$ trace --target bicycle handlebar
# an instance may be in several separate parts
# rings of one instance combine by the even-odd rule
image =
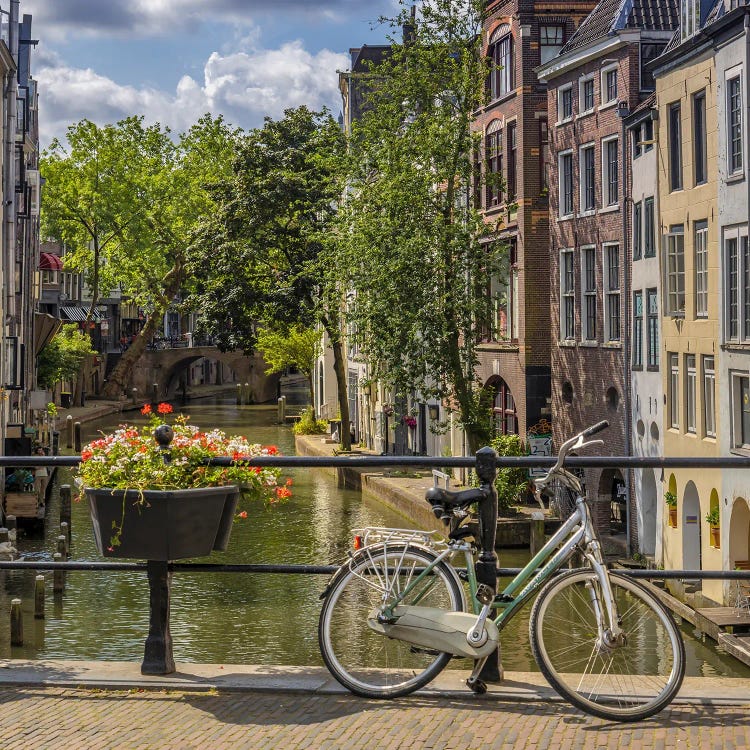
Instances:
[[[580,435],[585,438],[592,436],[603,430],[608,428],[611,424],[606,420],[602,420],[602,421],[583,430]]]

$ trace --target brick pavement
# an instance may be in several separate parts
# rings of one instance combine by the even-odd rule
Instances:
[[[616,725],[584,715],[561,703],[504,701],[470,696],[465,698],[418,696],[388,702],[370,701],[347,695],[317,695],[284,693],[148,691],[141,688],[119,691],[33,686],[4,686],[0,695],[0,746],[5,750],[151,750],[221,750],[310,749],[333,750],[360,746],[385,750],[472,750],[482,748],[595,748],[649,749],[688,748],[739,750],[750,747],[750,715],[747,706],[674,705],[656,717],[636,725]]]

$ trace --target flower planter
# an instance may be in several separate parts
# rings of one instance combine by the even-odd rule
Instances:
[[[669,517],[668,515],[669,522],[669,526],[673,528],[677,528],[677,508],[670,506],[669,509]]]
[[[208,556],[212,551],[226,550],[239,497],[238,486],[225,486],[166,491],[146,490],[142,495],[134,490],[86,489],[97,549],[104,557],[131,558],[159,561]],[[121,527],[120,543],[113,547],[111,540],[115,527]]]
[[[720,548],[720,527],[718,526],[711,525],[710,528],[711,545],[716,548]]]

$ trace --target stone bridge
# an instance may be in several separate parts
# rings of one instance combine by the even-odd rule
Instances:
[[[221,352],[218,348],[210,346],[197,347],[181,347],[156,350],[147,350],[132,373],[129,388],[136,387],[140,394],[150,394],[154,383],[158,384],[160,397],[172,396],[181,385],[182,375],[191,364],[203,358],[214,360],[222,363],[223,376],[219,384],[234,382],[244,384],[249,384],[253,402],[260,403],[276,400],[279,379],[278,375],[269,376],[265,375],[266,363],[259,354],[248,357],[239,351]]]

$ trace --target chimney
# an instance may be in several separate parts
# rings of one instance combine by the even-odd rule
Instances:
[[[416,39],[416,5],[412,5],[411,10],[411,20],[403,24],[402,29],[403,44],[408,45],[413,44]]]

